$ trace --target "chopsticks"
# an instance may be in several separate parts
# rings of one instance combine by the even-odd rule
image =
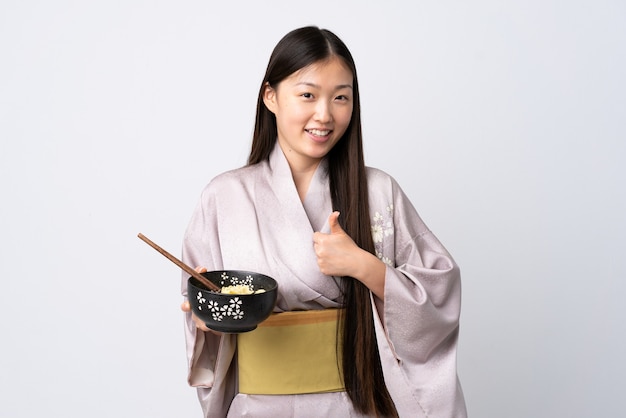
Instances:
[[[216,285],[197,272],[192,268],[185,264],[142,234],[143,233],[139,233],[138,237],[163,255],[179,267],[184,271],[199,281],[210,290],[220,292],[221,288]]]

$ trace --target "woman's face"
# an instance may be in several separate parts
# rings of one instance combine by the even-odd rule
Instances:
[[[286,156],[292,170],[311,168],[318,165],[320,161],[340,139],[350,123],[353,106],[353,74],[340,58],[333,57],[328,60],[314,63],[294,73],[282,81],[274,88],[268,85],[264,92],[264,102],[267,107],[276,117],[279,144]]]

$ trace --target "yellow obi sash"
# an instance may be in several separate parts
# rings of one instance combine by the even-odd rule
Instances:
[[[344,391],[341,361],[341,339],[337,339],[339,309],[324,309],[326,310],[296,311],[273,314],[253,331],[237,335],[239,389],[239,393],[272,395],[283,394],[297,394]]]

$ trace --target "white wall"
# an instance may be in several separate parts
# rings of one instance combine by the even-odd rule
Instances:
[[[625,368],[624,247],[626,200],[624,181],[626,93],[626,6],[620,1],[413,2],[329,1],[306,2],[106,1],[2,1],[0,5],[0,171],[1,303],[0,417],[147,417],[200,416],[194,391],[186,386],[178,269],[135,237],[139,231],[178,254],[183,231],[201,189],[214,174],[243,164],[248,152],[257,89],[272,47],[288,30],[310,23],[334,30],[351,47],[359,68],[368,163],[395,175],[423,217],[463,267],[464,293],[459,369],[471,417],[567,417],[618,416],[626,413],[620,394]]]

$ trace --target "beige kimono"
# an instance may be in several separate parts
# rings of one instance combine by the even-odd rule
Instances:
[[[444,247],[428,229],[394,179],[380,170],[368,168],[372,232],[378,257],[387,264],[384,301],[374,298],[376,332],[386,384],[401,417],[466,417],[465,403],[457,375],[456,356],[461,296],[460,270]],[[325,163],[319,165],[303,204],[298,196],[286,158],[277,144],[268,161],[221,174],[211,181],[204,190],[184,236],[183,261],[192,266],[203,266],[210,270],[229,269],[256,271],[273,277],[280,283],[276,312],[341,307],[341,295],[335,278],[326,276],[319,271],[312,241],[313,231],[328,231],[327,219],[332,211]],[[251,395],[238,393],[236,367],[236,337],[228,334],[221,337],[198,331],[188,315],[186,322],[186,335],[190,385],[196,387],[205,417],[358,417],[345,392],[298,395]],[[182,292],[186,296],[187,275],[183,274]]]

